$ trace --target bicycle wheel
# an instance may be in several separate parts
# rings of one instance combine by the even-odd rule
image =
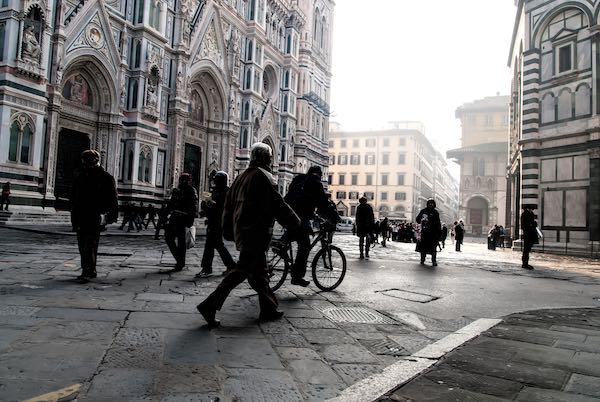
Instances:
[[[318,251],[313,260],[312,265],[312,275],[315,285],[320,289],[324,291],[330,291],[338,287],[345,277],[347,265],[345,256],[341,249],[335,246],[329,246]]]
[[[269,281],[269,285],[272,291],[275,291],[282,286],[285,281],[289,269],[288,264],[285,258],[280,255],[269,248],[267,252],[267,262]]]

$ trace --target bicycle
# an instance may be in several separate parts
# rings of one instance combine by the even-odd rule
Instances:
[[[339,286],[345,277],[347,266],[346,257],[341,249],[332,245],[333,234],[336,226],[326,221],[320,221],[318,231],[312,233],[316,236],[310,245],[310,251],[319,243],[322,247],[317,251],[312,261],[312,277],[315,284],[318,288],[324,291],[329,291],[333,290]],[[274,291],[280,288],[285,281],[293,263],[294,259],[294,255],[292,247],[292,241],[286,240],[287,236],[284,234],[280,239],[274,240],[269,248],[267,258],[268,273],[270,280],[272,290]]]

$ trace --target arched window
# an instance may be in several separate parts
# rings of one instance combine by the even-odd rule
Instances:
[[[29,164],[30,162],[30,154],[32,142],[33,131],[29,121],[22,121],[20,122],[15,120],[10,127],[9,150],[8,161]]]
[[[129,150],[128,155],[128,167],[127,178],[130,182],[132,180],[133,174],[133,169],[134,155],[133,150]]]
[[[243,120],[249,120],[250,116],[250,106],[249,102],[246,102],[244,106],[243,116]]]
[[[283,98],[283,111],[286,112],[288,111],[288,96],[286,93]]]
[[[289,70],[286,70],[284,76],[284,88],[289,88],[290,78],[290,74]]]
[[[323,15],[322,20],[320,26],[320,36],[319,40],[320,48],[324,48],[325,44],[325,34],[326,20],[324,16]]]
[[[139,157],[138,164],[139,162],[138,169],[138,181],[144,182],[146,183],[150,183],[151,177],[152,155],[151,151],[149,147],[144,147],[140,152]]]
[[[286,149],[285,145],[282,145],[281,148],[280,156],[280,160],[281,162],[285,162],[286,160]]]
[[[285,120],[283,123],[282,121],[281,132],[281,138],[284,139],[287,137],[287,123]]]
[[[251,85],[252,73],[250,69],[246,71],[246,75],[245,84],[244,88],[247,89],[251,89]]]
[[[319,9],[317,8],[314,15],[313,37],[313,40],[316,42],[318,38],[319,26],[319,22],[320,16]]]
[[[248,129],[246,128],[244,128],[240,136],[240,148],[244,149],[247,148],[248,138]]]

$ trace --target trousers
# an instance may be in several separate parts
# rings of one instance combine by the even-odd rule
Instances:
[[[214,258],[215,250],[218,252],[227,270],[235,269],[235,263],[228,250],[224,244],[221,231],[215,229],[208,225],[205,246],[201,263],[202,270],[205,272],[212,272],[212,263]]]
[[[200,304],[214,310],[220,310],[231,291],[247,279],[249,284],[258,293],[259,303],[261,313],[268,314],[274,312],[278,305],[278,301],[269,286],[269,280],[267,268],[266,255],[265,250],[256,250],[252,247],[243,247],[240,251],[239,259],[234,269],[227,274],[218,287]]]
[[[85,276],[92,276],[96,274],[96,266],[100,232],[97,230],[78,230],[77,235],[78,247],[81,259],[82,275]]]
[[[168,247],[176,261],[176,265],[175,268],[183,268],[186,263],[186,254],[187,250],[186,245],[186,228],[184,224],[168,224],[165,228],[165,240]]]

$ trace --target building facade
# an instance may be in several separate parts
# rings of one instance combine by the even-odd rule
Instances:
[[[490,227],[496,224],[506,226],[506,171],[508,160],[508,117],[510,96],[492,96],[464,104],[456,110],[456,118],[460,119],[462,129],[461,148],[448,151],[446,156],[452,159],[461,166],[460,183],[460,200],[459,215],[464,222],[466,234],[474,236],[486,235]]]
[[[551,249],[554,245],[557,250],[579,249],[587,252],[600,237],[600,103],[598,83],[600,79],[600,65],[598,57],[600,50],[599,22],[600,4],[584,0],[564,1],[531,1],[519,1],[508,62],[512,70],[512,86],[510,120],[509,218],[514,233],[518,233],[520,228],[519,216],[523,206],[528,204],[533,207],[544,236],[539,246]]]
[[[162,201],[183,171],[191,173],[194,185],[200,191],[208,189],[210,176],[218,170],[225,170],[234,176],[248,165],[250,144],[258,141],[268,143],[275,150],[274,167],[281,192],[285,191],[295,172],[305,171],[309,165],[327,166],[327,147],[333,6],[333,0],[300,1],[296,0],[66,0],[55,2],[47,0],[0,0],[0,181],[11,180],[14,205],[25,207],[65,208],[80,152],[91,147],[101,152],[101,165],[117,179],[120,201]]]
[[[422,124],[413,122],[392,123],[390,130],[355,132],[329,131],[329,167],[328,184],[339,213],[344,216],[355,216],[359,197],[365,195],[373,207],[376,217],[382,218],[386,216],[391,219],[409,222],[413,222],[428,198],[435,198],[442,220],[449,221],[457,216],[457,189],[456,180],[452,178],[447,169],[445,159],[433,147],[424,134]]]

